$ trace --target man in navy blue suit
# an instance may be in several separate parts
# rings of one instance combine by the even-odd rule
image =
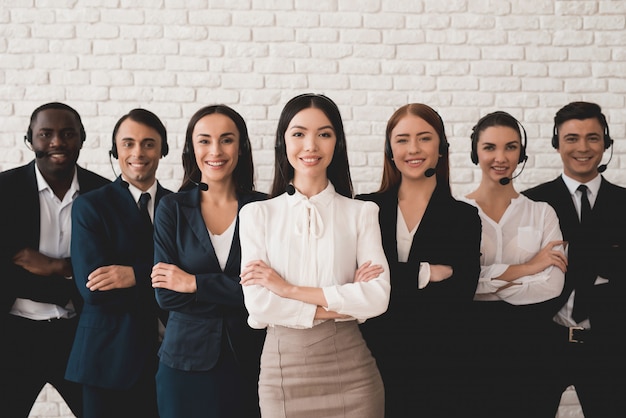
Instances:
[[[155,178],[160,159],[168,153],[166,128],[155,114],[145,109],[134,109],[118,121],[113,131],[110,155],[118,160],[121,174],[112,184],[78,198],[72,212],[72,247],[76,285],[84,300],[84,306],[67,368],[66,379],[83,384],[84,411],[86,418],[101,417],[157,417],[155,378],[159,337],[159,312],[150,278],[154,254],[152,218],[162,196],[172,192],[163,188]]]
[[[623,327],[626,322],[626,263],[626,189],[608,182],[602,175],[609,163],[601,164],[605,151],[613,146],[606,118],[597,104],[588,102],[571,102],[555,114],[552,145],[560,154],[563,164],[563,174],[555,179],[523,192],[532,199],[548,202],[556,210],[564,238],[568,243],[568,264],[563,291],[560,296],[545,303],[547,324],[546,356],[538,359],[551,374],[551,390],[546,390],[545,416],[555,417],[563,390],[570,385],[574,385],[586,418],[623,416],[623,396],[626,391],[624,380],[626,350]]]
[[[81,386],[64,379],[65,368],[75,332],[81,305],[74,283],[70,257],[71,209],[77,196],[111,182],[107,179],[76,165],[86,134],[80,116],[75,109],[63,103],[53,102],[38,107],[32,114],[24,141],[36,158],[28,164],[0,173],[0,194],[5,199],[0,220],[0,278],[2,285],[0,296],[0,334],[3,338],[0,359],[0,391],[3,400],[1,408],[3,416],[15,418],[27,417],[39,393],[46,383],[54,385],[76,417],[82,416]]]

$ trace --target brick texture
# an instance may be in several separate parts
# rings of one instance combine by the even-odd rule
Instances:
[[[164,186],[177,190],[182,178],[180,159],[187,121],[200,106],[221,102],[236,108],[247,121],[254,149],[257,189],[268,192],[273,174],[272,156],[274,127],[283,104],[294,95],[309,91],[327,94],[337,102],[344,117],[356,193],[376,190],[382,171],[383,136],[386,120],[397,107],[409,102],[425,102],[441,112],[450,142],[453,194],[461,195],[475,189],[481,173],[469,160],[471,126],[483,115],[494,110],[506,110],[518,118],[527,130],[529,160],[522,175],[514,181],[519,191],[560,174],[560,158],[550,146],[553,114],[563,105],[574,100],[596,101],[604,108],[615,143],[613,160],[604,175],[617,184],[626,185],[625,99],[626,41],[626,1],[591,0],[587,1],[540,0],[497,2],[489,0],[320,0],[313,2],[301,0],[85,0],[78,1],[0,0],[0,171],[22,164],[34,157],[23,141],[31,110],[46,101],[63,101],[73,106],[82,114],[88,137],[78,163],[111,179],[120,172],[113,160],[114,171],[108,157],[111,130],[118,117],[135,107],[146,107],[161,116],[169,130],[170,154],[162,160],[158,175]],[[46,387],[32,412],[35,417],[67,417],[69,412],[53,390]],[[560,417],[581,417],[574,390],[565,393]]]

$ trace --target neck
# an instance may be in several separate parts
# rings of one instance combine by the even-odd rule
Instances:
[[[205,183],[209,186],[208,190],[201,193],[203,202],[224,202],[228,201],[237,200],[236,190],[235,185],[233,181],[225,181],[213,182],[205,181],[203,178],[201,181]]]
[[[296,172],[294,175],[293,184],[296,189],[302,194],[309,198],[318,194],[324,190],[328,185],[329,180],[326,176],[320,177],[316,177],[298,176]]]
[[[412,179],[402,178],[401,181],[398,192],[398,200],[404,200],[409,199],[424,200],[429,201],[437,185],[435,176],[428,178]]]
[[[488,202],[509,202],[513,199],[519,196],[519,194],[515,189],[511,181],[506,185],[502,185],[497,181],[493,181],[483,178],[478,188],[467,196],[477,201]]]

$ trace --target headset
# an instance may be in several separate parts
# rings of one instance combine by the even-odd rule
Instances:
[[[527,134],[522,124],[514,117],[508,113],[503,111],[496,111],[482,117],[472,129],[472,132],[470,136],[471,142],[471,160],[473,164],[477,165],[479,161],[478,158],[477,145],[479,134],[485,127],[484,125],[487,121],[495,116],[500,116],[514,120],[519,127],[522,134],[522,141],[519,160],[518,163],[525,163],[528,157],[526,153],[527,143]],[[507,125],[496,125],[488,125],[491,126],[508,126]]]
[[[169,148],[167,141],[168,140],[162,138],[161,151],[161,157],[165,157],[168,154]],[[111,156],[116,159],[118,159],[118,153],[116,144],[114,135],[112,141],[112,146],[109,152],[110,156]]]
[[[442,129],[442,135],[440,139],[439,150],[439,154],[444,155],[447,151],[449,149],[449,145],[445,131],[445,125],[442,118],[438,112],[433,109],[433,111],[437,116],[440,122]],[[384,152],[386,157],[391,161],[393,161],[393,155],[391,147],[391,138],[386,138],[385,143],[385,148]]]
[[[608,124],[604,115],[601,113],[592,117],[597,118],[604,127],[604,134],[603,132],[604,140],[604,149],[607,149],[613,144],[613,140],[610,136]],[[553,148],[558,149],[559,147],[558,128],[555,122],[553,129],[553,134],[551,142]]]

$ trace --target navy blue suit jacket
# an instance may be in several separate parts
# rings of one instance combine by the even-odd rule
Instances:
[[[84,300],[84,305],[66,372],[66,378],[72,381],[108,389],[127,389],[135,383],[148,362],[154,362],[158,345],[158,310],[151,285],[153,242],[152,231],[148,235],[142,226],[139,209],[125,182],[119,176],[115,182],[76,199],[72,211],[73,226],[71,247],[75,282]],[[86,286],[88,275],[99,267],[110,265],[132,266],[137,282],[134,287],[105,291],[91,291]],[[159,204],[162,197],[171,192],[158,185],[155,202],[155,209]]]
[[[170,311],[166,333],[159,352],[160,362],[172,368],[187,371],[204,371],[212,369],[218,362],[223,347],[229,347],[243,370],[258,374],[259,360],[265,330],[254,330],[247,325],[247,312],[244,305],[242,288],[239,282],[240,264],[241,260],[238,218],[229,255],[224,271],[220,267],[200,210],[200,191],[196,188],[166,196],[159,206],[155,219],[155,263],[162,262],[176,265],[185,271],[196,276],[197,293],[181,293],[165,289],[156,289],[157,302],[164,309]],[[265,199],[267,195],[257,192],[238,194],[239,209],[248,202]]]
[[[29,272],[13,263],[12,258],[20,250],[27,247],[38,250],[40,238],[40,210],[39,195],[35,171],[35,160],[25,165],[0,173],[0,193],[6,201],[3,205],[3,214],[0,218],[0,278],[3,282],[0,303],[3,315],[9,312],[16,298],[30,299],[34,301],[64,306],[71,300],[78,311],[80,308],[81,302],[73,281],[61,276],[40,276]],[[77,166],[77,175],[81,194],[108,184],[111,180]]]
[[[584,287],[590,296],[589,311],[592,329],[597,333],[611,341],[610,345],[622,340],[621,329],[626,321],[626,254],[626,189],[613,184],[603,178],[591,215],[589,227],[583,228],[579,222],[578,215],[569,191],[561,176],[555,179],[522,192],[533,200],[544,201],[550,204],[558,215],[564,240],[568,242],[568,267],[565,277],[565,285],[560,296],[543,304],[543,308],[548,310],[546,314],[550,319],[567,302],[572,290]],[[595,284],[598,276],[608,280],[608,283]]]

